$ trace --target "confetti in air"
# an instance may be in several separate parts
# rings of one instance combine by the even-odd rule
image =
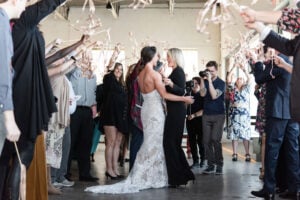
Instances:
[[[133,1],[129,6],[130,8],[137,9],[140,7],[144,8],[146,6],[152,4],[152,0],[133,0]]]
[[[230,11],[230,7],[232,7],[237,10],[240,11],[240,6],[233,0],[209,0],[204,4],[204,9],[199,11],[198,16],[196,22],[196,28],[198,32],[204,34],[208,36],[207,42],[209,42],[211,38],[211,35],[207,28],[209,24],[221,24],[221,28],[224,29],[226,25],[231,25],[235,24],[235,21],[231,9]],[[219,6],[220,7],[222,11],[219,15],[217,12]],[[209,16],[210,12],[212,14]]]

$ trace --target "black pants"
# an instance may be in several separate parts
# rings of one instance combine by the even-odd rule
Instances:
[[[193,159],[193,163],[199,163],[199,156],[200,155],[201,162],[205,160],[205,152],[203,142],[202,143],[203,138],[202,121],[202,117],[198,117],[191,120],[186,119],[186,124],[188,135],[191,151]],[[199,151],[199,155],[198,154],[198,149]]]
[[[183,104],[174,104],[168,107],[168,114],[166,118],[164,130],[163,145],[165,154],[166,164],[168,175],[168,181],[170,185],[186,185],[188,181],[196,179],[189,166],[184,152],[181,146],[185,120],[186,110]]]
[[[279,152],[277,164],[275,176],[276,176],[276,186],[282,191],[284,191],[288,189],[287,178],[287,173],[286,175],[287,168],[287,164],[288,166],[287,160],[285,156],[285,150],[286,152],[284,141],[281,147]]]
[[[92,111],[90,107],[77,106],[75,113],[71,115],[71,122],[70,126],[71,130],[71,147],[69,157],[68,170],[68,174],[70,174],[71,164],[72,159],[74,156],[76,157],[78,162],[79,176],[81,177],[85,177],[90,176],[90,153],[92,144],[93,130],[93,124]]]
[[[291,192],[296,192],[298,189],[300,171],[299,166],[299,146],[298,142],[299,132],[299,128],[298,123],[291,120],[268,117],[266,123],[266,146],[265,165],[264,186],[264,190],[269,193],[273,193],[275,191],[276,181],[275,173],[278,161],[278,156],[282,145],[284,142],[284,156],[288,164],[284,173],[287,177],[288,189]]]
[[[0,159],[0,200],[18,200],[19,198],[20,173],[20,168],[19,161],[17,157],[15,152],[15,148],[13,144],[7,140],[6,139]],[[20,147],[19,149],[20,157],[23,164],[25,165],[26,169],[28,169],[30,165],[33,158],[34,154],[35,143],[31,141],[22,141],[23,144],[21,149]],[[9,166],[9,163],[12,158],[12,164],[13,165]]]

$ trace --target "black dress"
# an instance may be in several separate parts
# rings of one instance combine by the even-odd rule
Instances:
[[[186,114],[186,107],[184,102],[179,102],[167,101],[167,115],[165,123],[164,135],[163,142],[165,154],[166,163],[168,174],[168,180],[170,185],[185,185],[190,180],[194,180],[195,178],[193,172],[191,171],[183,150],[181,146],[185,120]],[[167,86],[166,89],[169,93],[182,96],[185,92],[185,73],[181,67],[176,67],[173,71],[169,77],[174,84],[173,88]]]
[[[104,97],[102,113],[101,117],[102,117],[101,121],[104,127],[105,126],[115,126],[118,130],[119,131],[124,134],[128,133],[128,97],[125,86],[122,86],[117,80],[113,72],[110,72],[110,73],[104,76],[103,83],[103,91]]]

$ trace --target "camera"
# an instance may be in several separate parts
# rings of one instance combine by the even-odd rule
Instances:
[[[204,70],[199,72],[199,76],[203,78],[208,77],[208,73],[210,73],[209,70],[205,69],[207,70]]]
[[[192,80],[188,81],[187,80],[185,88],[187,93],[190,93],[191,92],[193,87],[194,87],[194,81]]]
[[[162,62],[158,60],[156,66],[154,68],[155,71],[160,71],[161,67],[163,66],[163,62]]]

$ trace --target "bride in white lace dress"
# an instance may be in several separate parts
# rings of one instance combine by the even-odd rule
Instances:
[[[138,78],[140,89],[143,95],[144,101],[142,106],[141,115],[143,127],[144,139],[143,143],[138,153],[133,167],[126,180],[120,182],[112,185],[105,185],[89,187],[85,191],[96,193],[108,193],[112,194],[133,193],[138,192],[141,190],[152,188],[160,188],[168,186],[168,179],[163,146],[163,137],[165,117],[164,110],[162,102],[162,98],[174,101],[183,101],[187,103],[192,103],[193,99],[189,97],[178,96],[167,93],[160,74],[153,69],[158,60],[157,52],[155,47],[144,47],[141,52],[141,59],[143,68],[142,68]]]

